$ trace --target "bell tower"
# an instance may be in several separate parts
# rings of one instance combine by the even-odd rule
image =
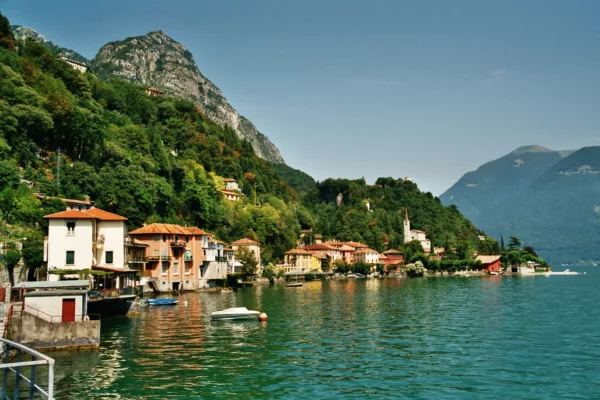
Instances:
[[[411,241],[410,238],[411,238],[410,231],[410,222],[407,209],[405,211],[405,216],[403,225],[404,235],[404,243],[407,243]]]

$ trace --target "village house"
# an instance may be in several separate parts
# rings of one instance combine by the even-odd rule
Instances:
[[[150,96],[156,96],[154,97],[163,96],[165,93],[155,88],[150,87],[150,88],[145,89],[146,94]]]
[[[227,200],[232,201],[238,201],[240,198],[241,194],[233,191],[225,190],[220,190],[220,191]]]
[[[403,258],[403,254],[400,250],[391,249],[384,252],[383,253],[386,257],[384,264],[386,268],[386,270],[389,266],[393,265],[397,265],[400,264],[404,262]]]
[[[481,266],[483,271],[490,272],[499,272],[501,269],[501,260],[500,262],[501,256],[499,255],[478,255],[475,260],[481,262]]]
[[[163,292],[197,289],[198,284],[198,270],[203,261],[204,246],[207,242],[209,234],[198,228],[187,228],[173,224],[152,223],[128,233],[136,245],[146,245],[145,252],[145,266],[143,272],[143,276],[148,285],[156,291]]]
[[[341,252],[336,248],[325,244],[314,244],[309,246],[305,246],[304,249],[308,251],[317,258],[321,260],[321,266],[322,270],[330,270],[333,263],[337,260],[341,260],[342,258]]]
[[[225,190],[232,191],[239,191],[240,189],[238,184],[236,180],[232,178],[224,178],[223,181],[225,186]]]
[[[314,244],[322,244],[323,240],[322,234],[315,234],[314,237]]]
[[[83,210],[87,210],[93,207],[94,203],[87,197],[83,200],[72,199],[56,197],[48,196],[40,193],[36,193],[35,196],[40,200],[48,199],[49,200],[59,200],[66,204],[66,210],[77,210],[81,211]]]
[[[419,230],[410,230],[410,221],[408,217],[408,212],[406,211],[404,223],[404,243],[407,243],[416,240],[420,242],[426,254],[431,252],[431,242],[426,236],[426,232]]]
[[[378,252],[372,249],[368,248],[361,248],[356,250],[354,254],[354,262],[356,263],[361,262],[367,264],[375,264],[379,262],[378,256],[379,254]]]
[[[312,260],[313,256],[311,252],[303,249],[294,249],[285,253],[285,261],[283,267],[285,272],[303,273],[312,272]]]
[[[341,255],[341,259],[348,264],[354,263],[354,255],[356,248],[345,243],[332,241],[325,243],[328,245],[335,248],[339,251]],[[364,246],[365,249],[368,246]],[[352,241],[348,243],[353,243]]]
[[[253,252],[256,258],[259,267],[261,266],[261,262],[260,243],[251,239],[247,238],[243,238],[232,243],[231,246],[235,253],[241,248],[246,248]]]
[[[88,66],[85,64],[68,58],[60,55],[60,59],[69,64],[72,68],[77,70],[83,73],[87,72]]]

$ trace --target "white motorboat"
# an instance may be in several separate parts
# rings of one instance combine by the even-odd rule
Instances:
[[[211,318],[214,320],[227,320],[250,319],[254,319],[258,318],[259,311],[249,310],[245,307],[237,307],[235,308],[231,308],[224,310],[211,313]]]
[[[578,275],[581,273],[577,272],[568,270],[570,269],[565,269],[565,271],[559,272],[561,271],[553,272],[554,271],[546,273],[545,276],[564,275]]]
[[[495,276],[499,275],[500,274],[496,271],[490,271],[489,274]]]

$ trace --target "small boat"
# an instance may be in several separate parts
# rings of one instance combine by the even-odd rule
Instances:
[[[500,274],[496,271],[490,271],[489,274],[492,275],[498,275]]]
[[[362,278],[366,278],[367,276],[363,274],[356,272],[354,273],[355,277]]]
[[[232,293],[233,291],[233,289],[231,288],[224,288],[222,289],[221,289],[220,293]]]
[[[238,307],[234,308],[231,308],[224,310],[211,313],[211,318],[214,320],[228,320],[249,319],[258,318],[259,311],[249,310],[245,307]]]
[[[304,285],[300,282],[288,282],[290,283],[286,283],[286,287],[300,287]]]
[[[166,299],[149,299],[147,300],[147,304],[151,306],[158,306],[175,305],[179,302],[178,301],[177,299],[168,299],[164,298]]]

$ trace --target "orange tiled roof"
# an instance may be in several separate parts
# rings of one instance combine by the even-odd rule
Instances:
[[[194,226],[195,227],[189,227],[185,228],[186,230],[190,232],[190,234],[197,235],[209,235],[211,234],[199,228]]]
[[[356,250],[355,254],[363,254],[361,253],[370,254],[378,254],[378,252],[372,249],[368,248],[361,248],[357,250]]]
[[[398,254],[402,255],[403,253],[401,251],[393,249],[389,249],[391,250],[388,250],[382,253],[385,254]]]
[[[133,231],[129,232],[130,235],[153,234],[167,234],[188,235],[193,234],[188,230],[180,225],[159,223],[153,223],[148,225],[147,225]]]
[[[332,250],[339,251],[338,249],[325,244],[312,244],[314,245],[306,246],[305,245],[305,249],[311,251],[320,251],[325,250],[330,251]]]
[[[481,261],[482,264],[490,264],[499,260],[502,257],[499,255],[478,255],[476,258],[477,261]]]
[[[313,254],[309,251],[308,251],[301,249],[293,249],[291,250],[286,252],[283,254],[290,255],[296,254],[303,255],[309,255]]]
[[[351,242],[344,242],[343,244],[356,248],[368,248],[368,246],[358,242],[349,241]]]
[[[112,213],[96,208],[92,208],[87,210],[69,210],[56,213],[44,216],[44,218],[49,219],[96,219],[104,221],[125,221],[128,219],[116,214]]]
[[[232,243],[232,245],[259,245],[260,243],[256,241],[247,238],[243,238]]]

